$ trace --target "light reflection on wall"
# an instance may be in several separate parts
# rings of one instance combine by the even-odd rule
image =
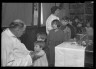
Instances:
[[[41,2],[41,27],[43,24],[43,7]]]

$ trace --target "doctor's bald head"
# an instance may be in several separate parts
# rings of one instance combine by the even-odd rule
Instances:
[[[22,20],[18,19],[16,20],[14,20],[14,21],[10,23],[9,27],[12,28],[17,28],[21,29],[25,27],[26,27],[26,26]]]
[[[12,31],[18,36],[16,37],[20,37],[24,32],[26,28],[26,26],[22,20],[18,19],[14,20],[12,23],[11,22],[9,26]]]

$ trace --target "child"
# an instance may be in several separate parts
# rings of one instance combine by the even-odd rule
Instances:
[[[45,35],[47,34],[42,33],[38,33],[37,36],[37,41],[45,41],[47,36]]]
[[[49,66],[53,67],[55,63],[55,46],[56,46],[64,42],[65,40],[64,36],[65,36],[63,31],[60,29],[59,30],[60,25],[60,21],[56,19],[52,21],[51,25],[53,29],[51,30],[50,31],[48,36],[47,37],[47,44],[49,51],[49,60],[48,58],[49,62]]]
[[[77,26],[76,34],[82,34],[83,30],[82,24],[80,23],[78,23]]]
[[[42,33],[38,33],[37,36],[37,41],[44,41],[46,44],[46,40],[47,36],[45,33],[41,32]],[[45,51],[47,57],[47,61],[49,57],[49,51],[48,53],[49,50],[47,45],[44,45],[46,46],[42,49]]]
[[[88,35],[89,39],[93,39],[93,29],[90,25],[90,23],[87,23],[87,27],[85,27],[87,35]]]
[[[71,39],[71,31],[69,27],[67,26],[68,22],[68,19],[65,17],[61,19],[62,27],[61,25],[61,30],[63,30],[66,38],[65,37],[66,41],[67,41]]]
[[[46,58],[46,53],[42,50],[44,47],[45,46],[45,42],[42,41],[37,41],[34,43],[34,52],[33,53],[34,56],[35,56],[35,58],[33,57],[33,66],[48,66],[47,58]],[[38,58],[37,60],[34,61],[34,59]],[[39,58],[38,57],[39,57]]]
[[[74,19],[73,25],[76,29],[77,28],[77,24],[80,23],[80,18],[78,16],[74,17]]]
[[[74,26],[71,24],[73,24],[71,19],[69,19],[67,26],[70,28],[71,32],[71,39],[74,39],[76,34],[76,30]]]

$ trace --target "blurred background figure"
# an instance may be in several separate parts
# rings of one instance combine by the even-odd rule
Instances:
[[[74,39],[76,35],[76,29],[73,25],[73,22],[71,18],[70,17],[67,25],[70,29],[71,31],[71,39]]]
[[[93,29],[90,25],[90,23],[89,21],[86,25],[85,30],[86,28],[86,32],[90,40],[91,39],[92,41],[93,37]]]
[[[83,28],[81,23],[78,23],[77,26],[76,34],[82,34],[82,32]]]
[[[37,33],[37,41],[46,41],[47,35],[45,33],[41,32],[42,33]]]
[[[46,23],[46,33],[49,34],[49,32],[52,28],[51,24],[53,20],[57,19],[58,20],[59,20],[58,13],[59,15],[60,8],[56,6],[53,6],[51,9],[51,15],[47,18]]]
[[[78,20],[80,20],[78,16],[75,16],[73,20],[73,26],[77,28],[77,24],[81,22]]]
[[[60,20],[62,25],[60,28],[62,31],[63,29],[65,40],[67,41],[71,39],[71,31],[69,27],[68,26],[68,17],[64,17]]]

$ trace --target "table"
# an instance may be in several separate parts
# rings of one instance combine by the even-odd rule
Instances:
[[[77,44],[72,44],[72,42],[63,42],[63,43],[56,46],[55,49],[55,65],[56,67],[59,66],[63,67],[61,66],[66,67],[84,67],[84,63],[85,53],[85,48],[87,47],[80,46]]]

